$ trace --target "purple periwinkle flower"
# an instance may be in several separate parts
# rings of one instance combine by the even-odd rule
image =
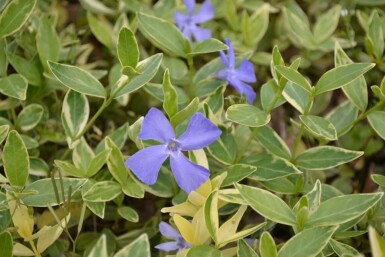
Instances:
[[[214,18],[214,11],[213,6],[209,0],[206,0],[201,6],[200,10],[194,15],[195,4],[195,0],[183,0],[187,8],[188,13],[187,15],[177,11],[174,14],[174,18],[179,28],[183,33],[185,37],[189,39],[190,43],[192,40],[192,35],[196,41],[200,42],[211,37],[211,32],[209,29],[203,28],[198,27],[197,25],[205,22],[210,20]]]
[[[167,223],[162,221],[159,225],[159,230],[163,236],[174,239],[175,241],[166,242],[155,246],[155,248],[168,252],[171,251],[178,250],[178,252],[185,249],[193,247],[189,243],[185,241],[185,240],[181,235],[180,233]]]
[[[148,147],[140,150],[129,158],[126,162],[126,166],[130,168],[137,177],[145,184],[151,185],[156,182],[160,168],[166,159],[170,156],[171,169],[177,183],[185,192],[189,193],[195,190],[208,179],[210,174],[207,169],[190,161],[182,152],[200,149],[205,147],[214,142],[220,136],[221,132],[216,126],[201,113],[196,113],[192,116],[185,132],[176,140],[175,134],[171,125],[163,113],[159,110],[155,108],[151,108],[144,118],[142,125],[141,132],[138,136],[140,140],[147,140],[152,139],[160,142],[163,144]]]
[[[252,83],[256,82],[256,78],[253,65],[251,62],[246,59],[244,59],[238,69],[235,68],[236,63],[233,45],[229,39],[225,39],[225,42],[229,48],[227,51],[228,55],[228,59],[224,52],[220,50],[220,56],[222,63],[227,67],[217,73],[217,77],[222,80],[228,81],[228,83],[236,89],[241,95],[245,94],[249,104],[253,104],[255,97],[256,99],[256,94],[251,86],[245,83]]]

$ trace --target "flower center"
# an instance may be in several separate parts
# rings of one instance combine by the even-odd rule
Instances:
[[[168,149],[172,151],[177,151],[179,148],[179,143],[175,140],[171,139],[173,140],[170,140],[167,146]]]

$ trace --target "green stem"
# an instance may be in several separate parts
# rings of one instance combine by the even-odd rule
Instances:
[[[254,132],[251,132],[251,133],[248,139],[245,144],[242,148],[237,156],[235,163],[238,163],[241,159],[248,148],[252,141],[254,136]]]
[[[194,98],[193,82],[193,80],[195,73],[195,71],[193,57],[192,55],[188,55],[187,58],[187,60],[189,68],[189,81],[188,94],[191,100],[192,99]]]
[[[34,253],[35,257],[41,257],[40,253],[38,252],[36,248],[33,240],[29,241],[29,242]]]
[[[17,116],[15,111],[14,100],[11,96],[9,99],[10,99],[10,110],[13,122],[16,129],[18,128],[17,120]]]

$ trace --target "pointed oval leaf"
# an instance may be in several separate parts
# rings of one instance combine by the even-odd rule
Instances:
[[[117,46],[117,52],[119,60],[121,64],[121,66],[129,66],[134,68],[137,66],[139,59],[139,51],[136,39],[133,32],[128,28],[124,27],[120,30],[119,34]]]
[[[0,128],[0,144],[5,140],[8,134],[9,130],[9,125],[1,125]]]
[[[136,257],[151,257],[150,245],[149,242],[147,234],[142,234],[142,235],[128,245],[123,248],[113,256],[116,257],[131,257],[135,256]]]
[[[111,152],[111,149],[105,149],[105,150],[101,152],[92,159],[90,163],[86,172],[86,176],[89,177],[91,177],[97,173],[103,166],[107,161]]]
[[[212,38],[209,38],[201,42],[198,42],[194,44],[192,51],[189,55],[195,55],[208,53],[217,52],[223,50],[227,50],[228,48],[228,46],[220,41],[216,39]]]
[[[10,131],[6,142],[4,148],[2,157],[3,159],[4,170],[7,177],[9,181],[12,186],[16,186],[23,187],[26,183],[28,178],[29,170],[29,156],[25,145],[21,137],[16,130]]]
[[[2,257],[12,257],[13,246],[13,242],[12,237],[10,233],[6,231],[0,233],[0,246]]]
[[[207,199],[204,205],[204,215],[207,229],[214,242],[218,243],[218,232],[219,228],[218,209],[218,191],[213,191]]]
[[[85,201],[96,202],[106,202],[114,199],[122,193],[121,186],[117,183],[113,181],[102,181],[100,182],[96,182],[96,183],[92,185],[92,187],[83,194],[83,198]]]
[[[279,66],[275,66],[276,71],[277,71],[284,77],[289,81],[290,81],[295,84],[296,84],[302,88],[306,91],[310,93],[311,93],[312,89],[312,88],[309,82],[296,70],[290,67],[289,67],[278,65]]]
[[[356,151],[352,151],[337,147],[331,146],[320,146],[318,147],[310,148],[297,157],[296,161],[296,165],[301,168],[310,170],[314,170],[329,169],[351,161],[361,156],[364,152]]]
[[[307,223],[306,226],[310,227],[315,226],[321,226],[338,225],[346,222],[356,218],[362,215],[366,212],[378,202],[382,197],[384,193],[375,193],[373,194],[362,194],[346,195],[334,197],[323,202],[319,206],[316,211],[311,214]]]
[[[186,53],[185,48],[189,43],[187,39],[183,35],[177,27],[171,23],[165,20],[146,14],[139,12],[138,15],[139,24],[139,28],[146,38],[152,42],[153,44],[169,54],[184,57],[186,57]]]
[[[66,94],[63,104],[62,111],[62,123],[65,131],[68,136],[72,138],[76,138],[79,135],[86,125],[88,120],[89,115],[89,111],[90,111],[87,97],[73,90],[69,90]]]
[[[30,104],[22,110],[19,114],[17,118],[17,123],[23,131],[27,131],[33,129],[40,121],[43,115],[44,111],[43,107],[41,105],[37,104]]]
[[[60,53],[60,43],[59,38],[55,29],[54,19],[49,17],[48,15],[42,15],[39,22],[39,28],[36,37],[36,43],[38,54],[40,58],[41,63],[43,66],[45,71],[49,70],[47,62],[48,60],[56,62],[58,60]]]
[[[220,251],[217,249],[211,246],[205,245],[201,245],[199,246],[195,246],[188,250],[186,257],[203,257],[201,256],[210,257],[220,257],[222,256]]]
[[[71,89],[80,93],[88,95],[102,98],[106,98],[106,91],[102,84],[92,75],[88,72],[78,67],[70,65],[62,64],[50,61],[48,61],[49,67],[54,75],[62,84]]]
[[[327,244],[331,238],[331,237],[336,229],[336,227],[316,227],[314,228],[307,229],[297,234],[288,241],[285,244],[278,253],[278,257],[294,257],[292,256],[301,257],[314,257],[318,255]]]
[[[333,124],[336,130],[338,137],[339,137],[343,135],[349,131],[353,126],[352,124],[353,124],[358,115],[358,110],[355,106],[354,104],[349,101],[345,101],[347,102],[341,104],[337,107],[332,110],[327,116],[326,118]]]
[[[371,126],[381,138],[385,140],[385,111],[373,111],[375,112],[371,112],[367,117],[369,122]]]
[[[243,164],[234,164],[236,165],[231,165],[226,167],[218,172],[218,174],[227,173],[227,175],[223,181],[221,185],[223,187],[229,186],[236,182],[238,182],[247,177],[251,174],[257,171],[257,167],[251,165]]]
[[[127,206],[120,206],[117,211],[120,216],[125,219],[131,222],[137,222],[139,221],[139,217],[137,212],[134,209]]]
[[[237,145],[233,135],[226,130],[222,130],[220,137],[206,148],[213,157],[220,162],[226,164],[231,164],[235,162],[237,151]]]
[[[268,114],[256,107],[251,105],[245,104],[236,104],[229,107],[226,112],[226,119],[227,119],[236,123],[250,127],[258,127],[266,125],[270,120],[270,114]]]
[[[236,187],[239,191],[242,196],[254,210],[263,216],[269,219],[278,223],[290,225],[296,225],[296,219],[293,212],[285,202],[277,196],[268,191],[259,188],[237,184],[236,183]]]
[[[311,115],[300,115],[299,117],[302,122],[309,131],[316,136],[330,141],[337,140],[337,133],[335,128],[331,122],[326,119],[322,117]]]
[[[26,78],[27,82],[33,85],[38,86],[42,85],[43,81],[43,75],[42,77],[43,72],[38,55],[33,58],[28,60],[21,57],[10,52],[7,52],[6,56],[8,60],[16,71],[25,78]]]
[[[143,86],[153,78],[157,72],[161,63],[163,55],[162,53],[158,53],[142,61],[137,64],[136,70],[142,74],[132,77],[128,84],[119,85],[119,84],[114,85],[112,89],[112,94],[117,98],[125,94],[130,93],[139,89]]]
[[[22,76],[18,74],[12,74],[6,77],[0,78],[0,92],[5,95],[21,100],[25,100],[27,91],[28,83],[26,79]]]
[[[104,234],[102,234],[93,247],[89,253],[87,257],[108,257],[107,246],[107,242],[106,235]]]
[[[104,16],[100,16],[96,17],[92,13],[88,11],[87,14],[87,19],[89,27],[91,30],[93,34],[98,40],[100,42],[104,45],[109,49],[113,49],[114,45],[112,35],[113,29],[112,31],[112,26]]]
[[[274,130],[274,129],[269,126],[264,126],[257,128],[253,129],[253,133],[254,137],[258,140],[260,144],[266,148],[267,150],[273,154],[288,160],[291,158],[291,153],[288,147],[284,141],[281,138]]]
[[[340,15],[341,8],[338,4],[328,11],[320,16],[317,20],[317,21],[314,27],[314,40],[319,44],[326,40],[332,35],[336,28],[337,27]]]
[[[238,249],[237,256],[240,257],[258,257],[258,255],[248,244],[244,239],[242,239],[238,241]],[[273,256],[267,256],[270,257],[275,257]],[[263,257],[265,257],[264,255]]]
[[[316,90],[316,94],[319,94],[336,89],[346,85],[365,73],[376,65],[372,63],[354,63],[350,64],[342,65],[332,69],[322,75],[315,86]]]
[[[17,32],[28,19],[32,12],[36,4],[37,0],[15,0],[10,2],[1,14],[0,19],[0,38],[2,38]]]
[[[178,97],[177,93],[175,89],[171,83],[169,70],[167,68],[166,70],[163,77],[163,96],[164,94],[163,108],[167,114],[169,118],[173,117],[178,111]]]
[[[276,257],[277,255],[277,248],[273,238],[269,232],[268,231],[264,231],[260,239],[259,248],[261,256],[262,257]]]

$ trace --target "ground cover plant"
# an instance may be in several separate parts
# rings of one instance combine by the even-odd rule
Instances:
[[[385,184],[385,68],[384,47],[385,17],[383,0],[322,1],[192,0],[91,0],[69,1],[39,0],[0,0],[0,7],[0,256],[48,256],[129,257],[166,256],[189,257],[238,257],[385,256],[385,201],[383,195]]]

